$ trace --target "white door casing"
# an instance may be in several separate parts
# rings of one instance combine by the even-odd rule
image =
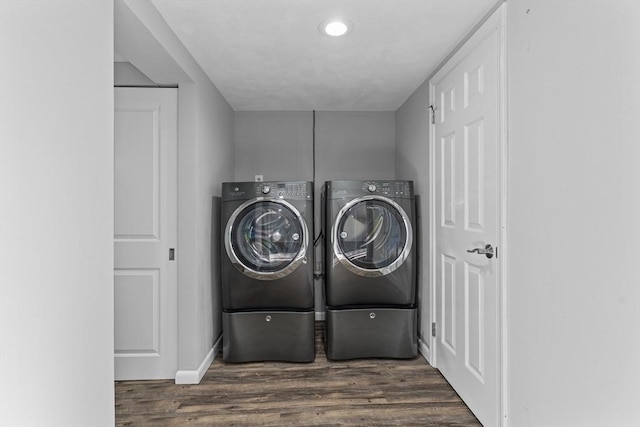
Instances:
[[[139,88],[115,88],[115,231],[114,240],[115,260],[114,283],[115,307],[115,380],[148,379],[173,379],[177,370],[177,261],[170,259],[170,248],[175,250],[177,239],[177,89]]]
[[[486,426],[499,426],[502,422],[502,267],[503,235],[501,231],[503,198],[501,176],[503,141],[503,32],[501,28],[503,8],[499,8],[470,38],[464,45],[431,80],[431,95],[434,108],[434,119],[431,127],[433,195],[432,204],[432,291],[437,332],[431,347],[435,349],[434,363],[482,423]],[[498,253],[490,259],[484,254],[467,252],[476,248],[484,250],[489,243]]]

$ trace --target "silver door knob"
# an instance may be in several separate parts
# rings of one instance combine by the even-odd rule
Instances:
[[[494,248],[490,245],[492,244],[488,244],[483,248],[476,248],[468,250],[466,251],[469,253],[483,254],[489,259],[493,257],[494,255]]]

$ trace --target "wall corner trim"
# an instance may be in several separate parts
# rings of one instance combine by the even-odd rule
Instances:
[[[203,377],[215,358],[215,356],[220,351],[222,343],[222,335],[220,335],[200,365],[197,370],[180,370],[176,372],[175,379],[175,384],[199,384]]]

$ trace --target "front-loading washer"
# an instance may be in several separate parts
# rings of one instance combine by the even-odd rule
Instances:
[[[222,221],[221,279],[223,318],[223,360],[233,362],[275,360],[300,362],[313,361],[315,354],[314,323],[315,319],[313,275],[313,184],[303,182],[231,182],[222,184]]]
[[[384,180],[362,181],[327,181],[323,189],[323,203],[324,209],[323,234],[325,238],[325,300],[327,308],[326,331],[327,356],[332,359],[345,359],[367,357],[409,358],[417,355],[416,266],[415,198],[412,181]]]

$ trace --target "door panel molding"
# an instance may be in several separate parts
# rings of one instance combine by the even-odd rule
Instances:
[[[116,303],[115,322],[115,336],[114,349],[116,357],[159,356],[160,328],[160,270],[156,268],[149,269],[115,269],[114,294]],[[134,316],[138,319],[134,324],[122,321]]]

